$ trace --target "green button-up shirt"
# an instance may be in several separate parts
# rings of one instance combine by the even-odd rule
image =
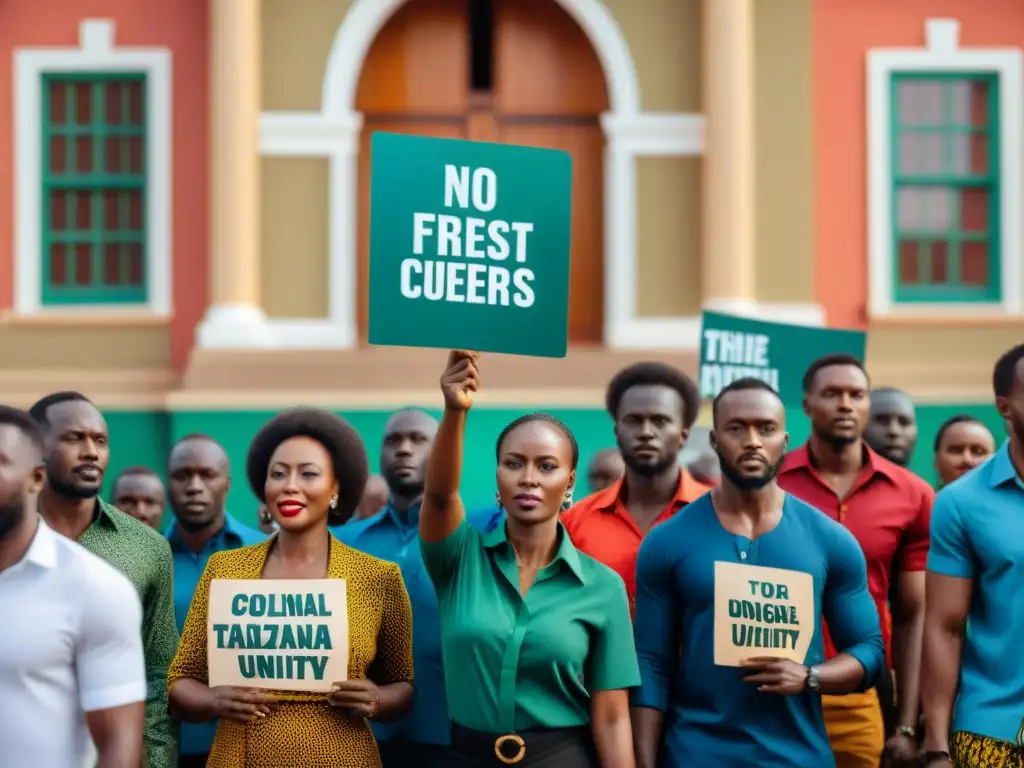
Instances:
[[[612,570],[577,550],[560,524],[558,552],[550,564],[541,570],[525,596],[521,595],[514,551],[507,539],[504,524],[483,535],[465,519],[450,536],[439,542],[421,544],[424,562],[438,595],[448,702],[452,720],[460,726],[490,733],[509,733],[528,729],[582,726],[590,722],[590,692],[631,688],[640,683],[628,602],[622,579]]]
[[[142,635],[147,673],[148,693],[145,708],[145,729],[144,734],[145,768],[175,768],[177,761],[177,726],[169,714],[166,681],[168,667],[176,652],[179,637],[175,621],[173,594],[172,557],[169,545],[162,535],[100,499],[97,517],[78,539],[78,543],[120,570],[135,586],[143,605]]]

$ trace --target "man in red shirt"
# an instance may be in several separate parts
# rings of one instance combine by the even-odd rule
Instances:
[[[859,541],[867,562],[869,589],[878,609],[887,655],[895,671],[898,696],[897,732],[886,743],[877,692],[822,698],[825,720],[838,768],[877,768],[884,749],[892,765],[906,765],[916,754],[916,728],[919,712],[919,678],[923,621],[925,570],[929,541],[929,523],[934,492],[923,480],[871,450],[863,440],[870,409],[870,382],[862,363],[849,355],[833,355],[816,360],[804,376],[804,410],[811,422],[812,434],[806,445],[788,454],[778,475],[779,486],[844,524]],[[896,580],[891,627],[886,605],[892,578]],[[829,658],[836,653],[825,628],[826,653]]]
[[[606,395],[606,407],[614,421],[617,443],[626,467],[624,476],[609,487],[584,498],[563,515],[561,519],[576,547],[619,573],[625,583],[632,611],[634,604],[636,558],[642,539],[652,527],[672,516],[684,506],[711,489],[695,481],[678,463],[678,458],[700,409],[701,401],[697,386],[689,377],[672,367],[658,363],[639,363],[621,370],[610,382]]]

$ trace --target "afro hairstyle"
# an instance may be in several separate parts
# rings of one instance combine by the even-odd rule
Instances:
[[[253,492],[260,501],[265,503],[265,485],[272,454],[284,442],[295,437],[308,437],[321,444],[330,455],[334,474],[339,486],[337,507],[328,514],[328,526],[340,525],[350,518],[360,501],[369,472],[368,458],[363,441],[355,429],[345,420],[329,412],[314,408],[295,408],[281,412],[267,422],[254,437],[249,449],[246,465],[247,478]]]

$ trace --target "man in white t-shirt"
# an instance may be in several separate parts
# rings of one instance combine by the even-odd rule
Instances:
[[[138,768],[141,760],[146,682],[141,635],[141,603],[134,587],[120,572],[76,543],[52,531],[36,514],[37,497],[45,478],[42,435],[33,419],[23,411],[0,405],[0,764],[7,768],[59,768],[99,764],[104,768]]]

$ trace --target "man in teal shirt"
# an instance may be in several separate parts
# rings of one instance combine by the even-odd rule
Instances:
[[[47,482],[39,498],[39,512],[51,528],[78,543],[120,570],[135,586],[143,605],[142,637],[145,656],[148,692],[145,709],[144,768],[173,768],[177,758],[177,728],[169,713],[166,680],[168,667],[176,651],[179,637],[174,618],[171,553],[167,543],[159,533],[103,501],[99,496],[110,454],[108,429],[104,418],[95,405],[80,393],[68,391],[47,395],[31,407],[30,412],[44,432]]]
[[[238,548],[257,543],[267,538],[262,533],[241,524],[226,513],[225,503],[230,484],[230,464],[225,450],[209,436],[192,434],[183,438],[172,447],[168,462],[168,494],[174,521],[165,532],[174,557],[174,605],[178,631],[183,629],[196,587],[211,555],[216,552]],[[179,768],[199,768],[205,766],[217,727],[217,721],[196,724],[182,723]]]
[[[993,381],[996,407],[1008,427],[1009,439],[987,462],[939,490],[933,508],[927,568],[926,609],[923,645],[922,705],[925,718],[925,744],[928,766],[954,765],[960,768],[1007,768],[1024,764],[1024,673],[1020,652],[1024,642],[1024,613],[1018,605],[1024,586],[1024,472],[1024,344],[1005,353],[994,366]]]

